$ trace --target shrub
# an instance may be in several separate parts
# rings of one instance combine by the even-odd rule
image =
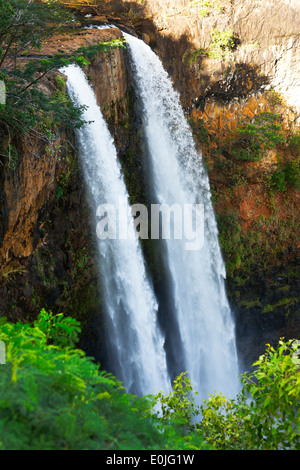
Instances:
[[[296,189],[300,189],[300,159],[292,161],[282,164],[280,163],[278,168],[272,175],[270,181],[271,188],[277,191],[286,191],[288,185]]]
[[[100,370],[91,358],[86,357],[83,351],[72,348],[80,332],[79,323],[74,319],[42,310],[34,324],[0,322],[0,340],[6,344],[6,364],[1,364],[0,385],[0,450],[92,450],[119,449],[123,450],[156,449],[197,449],[208,448],[200,434],[183,435],[177,423],[164,422],[157,417],[152,408],[154,401],[152,397],[137,398],[136,396],[126,393],[121,383],[112,375]]]
[[[209,49],[208,54],[210,58],[215,59],[225,60],[229,58],[230,52],[234,49],[235,45],[234,35],[232,30],[223,31],[223,32],[214,29],[211,33],[211,43]]]
[[[280,169],[278,169],[272,174],[271,179],[271,188],[276,190],[277,191],[286,191],[287,187],[286,180],[285,172]]]
[[[205,144],[209,143],[209,133],[202,120],[200,119],[195,120],[197,119],[192,118],[189,122],[191,126],[194,135],[201,144]]]
[[[225,7],[229,4],[228,0],[193,0],[188,4],[187,8],[193,10],[197,11],[197,12],[201,18],[204,18],[211,14],[211,13],[216,12],[220,13],[224,11]]]
[[[289,144],[292,149],[296,149],[297,152],[300,152],[300,131],[297,132],[297,133],[290,138],[290,140]]]
[[[265,150],[273,148],[276,146],[285,142],[285,137],[282,131],[281,125],[279,122],[279,116],[276,114],[265,112],[254,117],[251,123],[242,122],[238,127],[234,133],[234,137],[230,144],[232,154],[240,160],[257,161],[261,159]]]
[[[296,189],[300,189],[300,159],[289,162],[287,162],[284,167],[285,177],[288,183],[289,184]]]
[[[218,449],[283,450],[300,450],[300,424],[298,414],[300,395],[300,342],[293,340],[285,342],[281,339],[276,349],[267,344],[266,352],[253,364],[254,372],[242,375],[242,381],[243,387],[241,392],[235,400],[228,400],[221,395],[211,396],[202,406],[202,422],[198,425],[206,440]]]
[[[199,415],[199,408],[195,403],[194,395],[198,395],[193,390],[191,382],[186,372],[182,372],[179,376],[175,378],[173,389],[168,394],[160,392],[155,396],[155,400],[159,407],[162,414],[162,421],[167,422],[172,421],[177,423],[186,430],[192,431],[195,427],[194,418]]]

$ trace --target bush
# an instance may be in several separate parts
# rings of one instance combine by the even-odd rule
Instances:
[[[231,153],[240,160],[257,161],[261,159],[264,151],[276,147],[276,146],[285,142],[285,137],[282,131],[281,125],[279,121],[279,116],[276,114],[265,112],[254,117],[251,123],[241,123],[234,133],[234,137],[230,142]]]
[[[192,0],[192,1],[188,3],[187,8],[197,12],[201,18],[204,18],[208,16],[213,13],[219,13],[223,12],[226,6],[228,6],[228,0]]]
[[[300,151],[300,131],[297,132],[297,133],[290,138],[290,140],[289,144],[292,149],[296,149],[297,153],[298,152]]]
[[[165,422],[176,422],[185,431],[189,430],[191,433],[195,428],[194,418],[199,415],[199,407],[196,405],[194,395],[199,394],[193,391],[191,382],[186,372],[182,372],[179,376],[175,378],[173,389],[168,394],[160,392],[155,396],[155,400],[159,407],[162,417],[161,419]]]
[[[300,160],[298,159],[284,164],[280,163],[278,168],[272,175],[270,180],[271,184],[271,188],[277,191],[286,191],[288,185],[296,189],[300,189]]]
[[[300,398],[300,342],[293,340],[285,342],[281,339],[276,349],[268,345],[265,353],[252,365],[256,368],[253,373],[242,375],[243,388],[236,400],[228,400],[221,395],[211,396],[202,406],[202,421],[199,427],[206,440],[218,449],[267,450],[300,450],[300,424],[298,415]]]
[[[232,30],[223,31],[223,32],[214,29],[211,33],[211,42],[208,54],[210,58],[215,59],[225,60],[229,58],[230,52],[234,49],[235,45],[234,35]]]
[[[197,449],[208,448],[200,434],[183,435],[177,423],[165,423],[153,413],[154,397],[139,398],[126,393],[121,383],[112,375],[100,370],[98,366],[80,350],[72,348],[80,332],[79,323],[74,319],[42,310],[34,325],[19,323],[14,324],[2,322],[0,326],[0,339],[6,344],[6,365],[1,365],[0,384],[0,450],[75,450],[79,449],[92,450],[119,449],[123,450],[154,449]]]
[[[277,191],[286,191],[287,187],[286,180],[285,172],[280,169],[278,169],[272,174],[271,179],[271,188],[276,190]]]

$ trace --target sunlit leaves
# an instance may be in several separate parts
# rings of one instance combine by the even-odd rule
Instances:
[[[114,449],[199,449],[208,448],[200,434],[185,436],[171,422],[164,423],[151,411],[154,404],[153,397],[138,398],[126,392],[121,382],[110,374],[100,370],[98,365],[82,351],[73,347],[80,331],[78,322],[61,314],[55,315],[43,309],[33,325],[20,323],[15,324],[0,322],[0,339],[5,342],[7,353],[7,363],[0,368],[0,449],[39,450],[93,449],[97,450]]]
[[[195,402],[195,397],[198,393],[193,391],[193,388],[187,372],[183,372],[179,376],[175,378],[173,388],[168,394],[160,392],[155,396],[155,398],[159,406],[160,412],[162,415],[162,419],[166,421],[172,420],[185,429],[193,430],[195,426],[194,425],[193,418],[199,415],[199,408]]]
[[[242,378],[243,390],[236,400],[228,400],[224,397],[217,395],[213,396],[205,402],[202,410],[203,418],[200,428],[207,440],[215,445],[219,449],[259,449],[263,450],[300,449],[300,426],[298,412],[300,400],[300,386],[299,341],[290,340],[286,342],[280,340],[277,348],[267,344],[266,352],[253,364],[254,370],[251,374],[244,374]]]

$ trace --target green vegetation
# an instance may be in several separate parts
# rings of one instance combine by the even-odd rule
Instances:
[[[232,30],[220,31],[215,29],[211,31],[211,41],[210,45],[208,49],[203,49],[200,47],[193,51],[184,53],[184,57],[188,66],[193,66],[198,63],[200,59],[204,57],[208,57],[212,59],[221,60],[229,60],[231,53],[236,47],[236,41]]]
[[[279,191],[286,191],[288,186],[289,185],[296,189],[300,189],[300,158],[286,163],[279,162],[278,168],[275,171],[271,176],[270,181],[270,186],[272,190]]]
[[[298,152],[300,152],[300,130],[298,130],[297,133],[290,138],[289,145],[291,149],[295,149]]]
[[[245,373],[241,378],[242,389],[235,399],[228,399],[219,393],[210,396],[199,405],[195,405],[195,395],[188,377],[183,373],[174,381],[174,390],[168,396],[159,393],[158,397],[162,406],[163,416],[165,420],[175,416],[181,422],[185,432],[196,430],[204,436],[207,443],[217,450],[300,450],[300,423],[298,417],[300,393],[300,341],[290,340],[285,342],[281,339],[276,349],[268,344],[265,353],[253,365],[254,369],[253,373]]]
[[[243,277],[249,277],[254,267],[258,270],[264,270],[271,264],[282,258],[286,245],[292,245],[297,246],[299,233],[298,214],[294,213],[284,220],[275,213],[267,216],[262,216],[253,221],[251,225],[251,229],[247,231],[242,230],[240,218],[238,210],[228,208],[226,212],[216,214],[218,223],[220,244],[226,260],[226,270],[229,277],[232,277],[237,269]]]
[[[59,119],[68,118],[67,122],[74,124],[79,119],[80,113],[68,102],[63,103],[55,97],[48,98],[38,86],[39,81],[50,71],[56,68],[54,59],[44,59],[27,61],[23,59],[30,54],[38,53],[44,41],[56,32],[60,31],[65,24],[70,25],[72,17],[58,2],[52,1],[42,4],[35,2],[30,3],[24,0],[0,0],[0,35],[1,39],[0,60],[0,77],[6,84],[6,105],[0,107],[0,124],[25,132],[34,127],[43,118],[54,115]]]
[[[224,60],[228,60],[230,56],[231,51],[234,49],[235,45],[234,35],[231,29],[225,31],[221,31],[214,29],[211,33],[211,43],[208,52],[208,56],[213,59]]]
[[[197,65],[198,65],[199,61],[202,57],[207,56],[207,51],[201,48],[198,48],[198,49],[191,51],[190,52],[186,51],[183,56],[184,59],[188,66],[191,67]]]
[[[209,155],[212,178],[211,183],[212,199],[216,211],[219,233],[219,239],[226,264],[227,275],[232,281],[237,275],[249,280],[254,271],[265,272],[289,256],[287,248],[296,250],[299,238],[299,223],[297,210],[292,211],[287,200],[279,199],[287,192],[287,197],[291,198],[291,204],[294,205],[292,188],[298,190],[300,186],[300,163],[297,145],[299,133],[289,138],[281,124],[280,116],[271,112],[264,112],[248,120],[241,120],[236,129],[227,134],[224,138],[220,134],[216,135],[212,126],[199,118],[190,120],[191,127],[196,140],[202,146],[204,155]],[[255,215],[247,227],[241,214],[239,196],[247,186],[251,187],[254,181],[259,184],[260,189],[256,195],[249,194],[249,206]],[[275,171],[268,160],[255,170],[244,162],[260,161],[269,149],[274,149],[272,157],[276,154],[283,155],[277,157],[278,161]],[[289,215],[284,218],[281,204],[285,205]],[[256,182],[253,177],[254,172],[257,176]],[[269,168],[265,173],[265,168]]]
[[[196,138],[199,143],[203,144],[207,144],[210,142],[210,138],[209,133],[202,120],[200,119],[196,120],[194,119],[190,119],[189,123],[190,123],[192,130],[193,134]]]
[[[256,161],[260,160],[263,156],[263,152],[285,142],[285,137],[282,130],[278,115],[268,112],[264,112],[254,117],[251,123],[246,122],[242,122],[233,133],[233,137],[229,142],[229,148],[232,154],[239,160]]]
[[[271,107],[282,106],[286,104],[284,97],[278,92],[277,93],[274,89],[270,89],[272,90],[266,92],[266,95],[268,99],[268,101]]]
[[[174,381],[173,389],[167,394],[160,392],[155,396],[155,400],[159,405],[162,416],[161,420],[166,423],[174,421],[181,427],[182,432],[191,431],[195,428],[194,419],[199,413],[199,409],[196,404],[194,396],[198,395],[198,393],[193,391],[193,388],[187,372],[182,372]]]
[[[278,308],[278,307],[282,308],[283,306],[285,309],[289,309],[289,307],[292,307],[297,303],[298,299],[297,297],[290,297],[292,298],[287,297],[280,300],[274,304],[270,305],[269,304],[265,305],[262,311],[263,315],[265,313],[272,312]]]
[[[294,450],[300,450],[300,424],[298,414],[300,395],[300,356],[299,341],[286,341],[280,340],[277,349],[267,344],[266,353],[259,358],[253,365],[255,369],[253,373],[243,375],[242,380],[243,388],[237,399],[229,400],[219,394],[210,397],[201,408],[203,417],[200,428],[207,441],[218,449],[235,450],[239,449],[246,450],[281,450],[285,449]]]
[[[228,209],[226,213],[220,214],[217,213],[216,216],[218,224],[219,234],[219,239],[220,245],[226,257],[226,271],[229,276],[233,274],[234,270],[241,267],[246,268],[246,262],[249,258],[246,257],[245,264],[243,264],[244,256],[242,251],[244,247],[242,241],[241,228],[239,224],[239,215],[237,211],[230,210]]]
[[[108,373],[99,370],[99,366],[74,346],[80,332],[80,325],[76,320],[62,315],[54,315],[43,310],[33,325],[20,323],[13,324],[2,321],[0,327],[0,340],[4,341],[6,346],[6,365],[1,365],[0,384],[1,393],[0,404],[0,449],[35,450],[110,449],[209,449],[198,432],[184,436],[176,422],[164,423],[153,412],[153,398],[147,397],[141,399],[126,393],[121,383]]]
[[[104,371],[81,351],[74,348],[81,332],[79,321],[59,314],[55,315],[42,309],[34,324],[8,323],[3,317],[0,322],[0,339],[6,345],[6,364],[1,364],[0,385],[1,390],[0,409],[0,449],[66,450],[77,449],[93,450],[188,449],[300,449],[300,432],[297,414],[300,396],[300,370],[299,342],[280,340],[277,350],[268,344],[266,352],[254,365],[254,372],[242,375],[242,390],[236,399],[227,399],[218,393],[198,404],[188,374],[183,372],[175,379],[173,390],[167,395],[159,391],[155,397],[150,396],[139,398],[126,392],[119,380]]]
[[[201,18],[204,18],[208,16],[213,13],[220,13],[224,11],[225,7],[229,4],[228,0],[193,0],[188,4],[187,8],[193,11],[196,11]]]

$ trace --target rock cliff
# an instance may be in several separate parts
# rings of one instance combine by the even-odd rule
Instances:
[[[105,0],[96,8],[74,7],[79,20],[84,25],[113,23],[138,35],[148,43],[162,59],[178,91],[209,173],[213,200],[219,225],[220,240],[226,262],[228,292],[236,317],[239,351],[246,368],[263,352],[265,342],[276,342],[280,336],[300,338],[299,291],[299,147],[298,141],[300,104],[299,83],[299,7],[296,0],[264,1],[221,0],[197,1],[179,0],[175,2],[164,0],[127,1]],[[94,236],[90,226],[86,197],[76,152],[76,138],[62,127],[54,132],[56,136],[50,149],[41,138],[23,139],[16,135],[10,136],[16,156],[12,165],[3,164],[0,168],[1,199],[0,252],[1,267],[0,278],[1,315],[6,315],[9,319],[34,318],[41,307],[70,314],[83,321],[85,330],[83,344],[89,353],[102,355],[98,332],[101,328],[99,316],[94,313],[101,311],[101,299],[98,294]],[[86,70],[116,141],[129,192],[133,200],[142,202],[143,192],[140,182],[138,122],[126,50],[121,49],[99,54]],[[42,53],[50,54],[59,49],[67,50],[122,36],[118,27],[101,30],[79,29],[75,35],[61,34],[46,44]],[[57,87],[56,72],[43,82],[50,94]],[[1,146],[7,146],[7,137],[4,130],[1,136]],[[255,132],[254,144],[247,133]]]
[[[237,320],[238,344],[241,356],[248,367],[263,350],[266,342],[276,343],[280,336],[300,337],[299,300],[299,144],[295,144],[298,138],[300,122],[299,43],[300,6],[297,1],[225,0],[198,1],[180,0],[174,2],[165,0],[125,1],[107,1],[98,6],[102,15],[115,15],[118,25],[130,24],[161,58],[180,96],[209,172],[213,199],[220,230],[220,240],[226,262],[228,292]]]
[[[98,274],[96,266],[94,231],[91,227],[87,199],[76,147],[75,133],[65,130],[62,123],[61,127],[54,129],[55,137],[50,145],[41,135],[29,136],[10,135],[11,148],[16,148],[17,156],[11,165],[5,158],[0,168],[1,200],[0,279],[0,316],[5,316],[11,321],[34,319],[42,307],[71,315],[83,322],[83,347],[93,355],[97,350],[101,355],[101,345],[98,332],[101,303],[99,296]],[[101,107],[114,134],[118,128],[118,145],[124,152],[129,144],[130,101],[131,85],[124,49],[113,49],[105,53],[99,53],[87,68],[86,73],[93,84]],[[41,54],[50,55],[60,49],[71,50],[82,46],[121,38],[121,32],[117,29],[102,30],[80,30],[77,34],[57,36],[42,49]],[[51,95],[66,77],[57,71],[44,80],[42,86]],[[1,142],[2,148],[8,145],[4,128]]]

